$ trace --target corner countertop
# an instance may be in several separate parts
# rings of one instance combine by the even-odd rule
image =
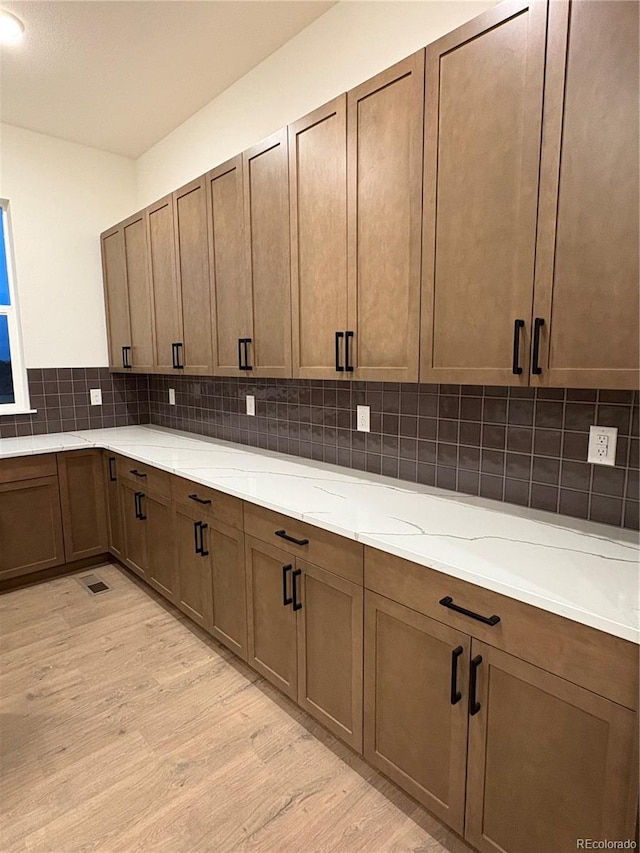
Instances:
[[[96,447],[115,452],[357,541],[638,644],[640,644],[640,553],[638,533],[413,484],[159,427],[137,426],[5,439],[0,439],[0,458]]]

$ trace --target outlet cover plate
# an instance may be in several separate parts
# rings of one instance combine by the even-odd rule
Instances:
[[[90,389],[90,402],[92,406],[102,405],[102,394],[101,389]]]
[[[617,437],[618,429],[615,427],[608,427],[592,425],[590,428],[587,461],[593,464],[611,466],[615,465]]]
[[[358,405],[357,408],[357,431],[370,432],[370,407]]]
[[[246,414],[251,416],[255,416],[255,395],[246,395]]]
[[[168,390],[168,394],[169,404],[172,405],[176,405],[175,390],[176,389],[170,388]]]

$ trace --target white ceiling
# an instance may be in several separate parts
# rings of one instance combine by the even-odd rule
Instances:
[[[134,158],[140,155],[335,4],[313,0],[6,0],[0,0],[0,7],[19,15],[25,25],[25,37],[19,45],[2,47],[0,67],[0,118],[7,123]]]

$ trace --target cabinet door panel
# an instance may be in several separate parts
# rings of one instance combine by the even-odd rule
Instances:
[[[362,678],[363,656],[363,588],[299,559],[295,565],[303,572],[298,581],[298,599],[302,606],[298,612],[298,701],[301,706],[357,751],[362,753]]]
[[[0,577],[7,578],[38,571],[60,565],[65,562],[62,525],[57,475],[24,481],[18,481],[0,485]]]
[[[209,246],[209,262],[212,297],[213,327],[213,367],[215,375],[245,375],[239,368],[238,343],[240,338],[253,338],[253,325],[251,281],[247,267],[245,236],[242,154],[215,169],[206,175]]]
[[[249,362],[253,368],[251,376],[291,377],[290,227],[289,222],[288,157],[287,132],[285,128],[243,153],[245,213],[245,225],[247,229],[247,249],[253,301],[253,342],[249,349]]]
[[[98,555],[105,552],[107,545],[106,512],[101,457],[100,450],[65,452],[57,455],[66,557],[67,562]]]
[[[481,656],[476,691],[480,709],[469,721],[469,744],[466,837],[479,851],[537,853],[542,850],[567,851],[575,849],[577,838],[634,838],[637,798],[637,716],[625,708],[473,639],[472,656]]]
[[[124,559],[124,539],[122,523],[122,513],[120,501],[120,490],[118,480],[118,469],[116,457],[104,451],[103,456],[103,475],[105,487],[107,518],[107,542],[109,550],[118,558]]]
[[[245,660],[247,659],[246,583],[244,544],[243,532],[209,520],[209,528],[205,533],[206,547],[211,551],[212,582],[213,588],[212,625],[211,631],[214,636]]]
[[[135,486],[121,479],[119,484],[120,490],[120,500],[124,539],[124,558],[127,565],[134,571],[142,577],[146,576],[145,568],[147,563],[146,552],[146,529],[143,521],[136,517],[136,500],[135,495],[138,490]]]
[[[542,374],[532,376],[532,384],[568,387],[609,388],[639,388],[639,299],[638,138],[639,116],[638,58],[639,5],[632,2],[558,2],[550,3],[550,11],[541,174],[541,188],[534,314],[546,320],[542,333]]]
[[[418,378],[420,311],[420,279],[424,86],[424,54],[422,50],[348,93],[348,240],[349,262],[349,328],[356,333],[352,343],[351,363],[355,365],[354,379],[415,382]]]
[[[211,314],[211,300],[207,235],[206,184],[204,177],[189,184],[173,194],[178,280],[182,310],[183,340],[184,344],[182,358],[185,373],[201,375],[211,373],[212,345]]]
[[[291,574],[296,561],[281,550],[246,536],[247,606],[248,636],[248,662],[259,672],[296,702],[298,694],[297,683],[296,616],[290,604],[283,605],[283,566],[291,566],[288,576],[288,590],[290,595]]]
[[[212,584],[211,555],[202,555],[196,552],[196,521],[206,521],[195,512],[181,507],[175,507],[174,530],[177,585],[177,605],[195,622],[207,630],[211,630],[212,618]]]
[[[148,246],[146,217],[145,213],[140,213],[123,223],[125,254],[131,333],[131,347],[130,362],[134,372],[151,372],[154,367],[153,318],[148,257]]]
[[[127,286],[123,228],[118,227],[102,235],[101,239],[103,274],[105,304],[109,347],[109,364],[112,369],[120,370],[124,369],[123,348],[131,345],[128,291]]]
[[[545,39],[546,3],[505,2],[428,46],[426,56],[425,171],[421,381],[484,384],[528,385],[530,323],[532,303]],[[518,318],[527,324],[520,332],[520,375],[513,373],[514,324]]]
[[[365,722],[364,757],[381,770],[459,833],[463,832],[468,714],[467,680],[470,639],[467,635],[366,590],[365,597]],[[457,685],[462,698],[455,704],[451,704],[452,651],[458,648],[463,649],[457,660]]]
[[[175,580],[173,522],[172,504],[170,500],[152,492],[147,492],[142,502],[143,513],[147,516],[144,522],[146,528],[147,560],[147,579],[160,593],[170,600],[174,602],[176,585]]]
[[[344,373],[336,373],[335,332],[347,330],[346,185],[346,96],[343,95],[289,127],[291,230],[292,327],[294,375],[307,378],[344,378]]]
[[[173,343],[182,343],[181,305],[176,274],[174,225],[172,197],[168,196],[148,208],[147,213],[150,267],[155,333],[154,337],[155,357],[154,364],[160,372],[169,373],[174,371]]]

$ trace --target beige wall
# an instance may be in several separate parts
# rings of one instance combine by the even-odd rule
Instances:
[[[2,123],[0,127],[0,197],[10,200],[24,353],[27,367],[103,366],[108,364],[99,239],[100,232],[132,212],[136,204],[135,161]]]
[[[386,68],[495,4],[496,0],[454,0],[371,2],[367,0],[343,0],[140,157],[137,162],[138,184],[138,207],[142,207],[238,153],[279,128],[293,121]]]

